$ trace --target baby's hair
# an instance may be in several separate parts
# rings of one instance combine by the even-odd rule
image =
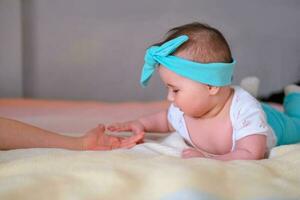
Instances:
[[[230,63],[233,61],[229,45],[224,37],[221,32],[214,28],[206,24],[204,24],[197,22],[192,23],[176,27],[169,30],[166,35],[166,39],[159,43],[154,45],[160,45],[164,43],[181,35],[187,35],[190,39],[177,49],[173,54],[175,55],[180,52],[186,51],[190,56],[188,59],[197,62],[206,63],[217,62],[221,62]]]

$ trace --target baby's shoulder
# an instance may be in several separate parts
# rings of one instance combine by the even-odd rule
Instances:
[[[249,93],[240,87],[236,86],[232,89],[234,89],[234,93],[230,111],[232,119],[233,118],[239,117],[244,115],[245,117],[246,115],[248,116],[256,113],[260,115],[263,113],[263,110],[260,102],[254,97]]]
[[[232,87],[234,91],[232,102],[232,105],[235,106],[243,107],[252,106],[256,106],[260,107],[261,105],[259,101],[249,93],[245,90],[242,88],[238,86],[234,86]]]

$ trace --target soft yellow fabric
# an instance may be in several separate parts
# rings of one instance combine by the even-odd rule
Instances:
[[[172,134],[163,140],[150,136],[153,140],[129,150],[120,150],[108,152],[84,152],[53,149],[35,149],[4,151],[0,151],[0,200],[12,200],[16,199],[27,200],[117,200],[125,199],[142,200],[185,200],[215,200],[224,199],[233,200],[237,199],[248,200],[290,200],[300,199],[300,145],[293,145],[277,147],[271,151],[271,158],[259,161],[236,161],[224,162],[207,159],[194,159],[184,160],[179,158],[181,150],[185,148],[185,144],[177,134]],[[16,119],[42,127],[52,131],[73,133],[82,133],[96,126],[98,122],[105,123],[128,120],[160,110],[165,106],[161,103],[140,104],[134,103],[108,104],[89,102],[61,102],[33,100],[0,100],[0,115]]]
[[[57,199],[62,200],[75,199],[84,200],[103,199],[107,200],[114,199],[147,199],[151,200],[160,199],[177,199],[178,193],[184,193],[184,191],[197,191],[199,199],[209,196],[209,199],[286,199],[300,199],[300,145],[293,145],[278,147],[272,150],[271,158],[258,161],[236,161],[224,162],[201,158],[184,160],[178,157],[180,153],[180,149],[184,148],[184,144],[173,134],[164,140],[157,142],[150,141],[131,150],[121,150],[106,152],[96,152],[88,151],[84,152],[53,149],[37,149],[0,151],[0,199],[28,199],[49,200]]]

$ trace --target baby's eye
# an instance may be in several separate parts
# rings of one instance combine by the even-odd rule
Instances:
[[[176,93],[180,90],[177,89],[173,89],[173,92]]]

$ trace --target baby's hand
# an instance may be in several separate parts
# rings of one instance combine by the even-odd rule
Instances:
[[[145,128],[143,124],[137,120],[134,121],[130,121],[121,123],[115,123],[107,126],[107,129],[110,131],[115,132],[126,131],[130,131],[134,133],[135,134],[128,139],[138,137],[142,139],[136,143],[142,143],[145,133]]]
[[[105,133],[105,129],[104,125],[97,125],[99,126],[87,132],[87,134],[80,138],[82,139],[83,150],[110,150],[118,148],[130,148],[136,145],[136,143],[142,139],[144,137],[141,135],[135,135],[131,137],[127,138],[118,137],[116,136],[106,135]]]
[[[187,158],[198,157],[205,157],[205,155],[201,152],[198,150],[194,148],[186,148],[188,149],[184,149],[182,152],[182,153],[181,157],[185,159]]]

